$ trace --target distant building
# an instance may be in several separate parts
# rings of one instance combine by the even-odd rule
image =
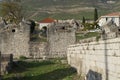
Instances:
[[[94,21],[90,19],[86,19],[85,22],[88,23],[94,23]],[[82,21],[81,22],[82,24]]]
[[[51,25],[50,24],[55,22],[55,20],[51,18],[45,18],[45,19],[40,21],[39,24],[39,29],[41,29],[45,26]]]
[[[109,0],[108,0],[107,3],[109,4],[113,4],[117,1]]]
[[[98,22],[99,26],[103,26],[109,23],[110,22],[116,25],[117,27],[120,26],[120,12],[115,12],[113,13],[112,13],[102,16],[98,19]]]

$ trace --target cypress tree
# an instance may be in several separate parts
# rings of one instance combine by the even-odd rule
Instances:
[[[83,15],[82,23],[85,24],[85,17]]]
[[[94,14],[94,23],[98,18],[98,12],[96,8],[95,7]]]

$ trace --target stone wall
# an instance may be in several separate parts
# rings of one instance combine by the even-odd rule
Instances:
[[[43,42],[30,42],[30,57],[35,58],[43,58],[43,56],[46,56],[47,52],[46,53],[47,47],[47,43]]]
[[[0,30],[0,50],[2,54],[13,54],[14,56],[14,58],[18,58],[23,55],[24,56],[28,57],[29,55],[29,38],[30,38],[29,34],[30,30],[30,26],[26,23],[25,22],[21,22],[19,25],[11,24],[6,25],[6,26],[1,29]]]
[[[67,47],[70,45],[75,43],[76,39],[75,34],[75,30],[74,30],[72,25],[72,28],[69,28],[69,23],[64,24],[66,23],[57,23],[52,25],[51,25],[49,29],[48,30],[48,49],[47,49],[49,53],[49,57],[66,57],[67,56],[67,52],[65,51],[67,51]]]
[[[87,43],[97,41],[96,37],[93,37],[84,39],[78,41],[78,43]]]
[[[11,54],[0,54],[0,75],[3,75],[8,73],[8,72],[11,68],[13,60],[13,55]]]
[[[68,56],[68,62],[71,66],[76,68],[78,73],[78,74],[82,74],[82,75],[87,77],[84,77],[88,80],[120,80],[120,38],[114,38],[116,39],[103,40],[102,42],[102,40],[98,42],[94,42],[88,43],[77,44],[69,46],[68,51],[67,58]]]

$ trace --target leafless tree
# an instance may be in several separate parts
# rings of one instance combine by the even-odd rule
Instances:
[[[6,0],[2,1],[1,5],[1,9],[2,17],[7,21],[14,22],[15,23],[19,23],[22,19],[24,15],[23,10],[21,3],[21,0]]]

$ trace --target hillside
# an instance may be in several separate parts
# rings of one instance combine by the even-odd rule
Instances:
[[[37,20],[40,20],[46,17],[52,17],[58,19],[72,19],[72,18],[76,19],[80,19],[84,16],[89,19],[92,19],[93,17],[94,8],[97,8],[99,13],[99,16],[107,13],[116,11],[120,11],[120,0],[112,0],[116,2],[113,4],[108,4],[106,1],[108,0],[22,0],[22,3],[24,7],[25,10],[26,8],[27,17]]]

